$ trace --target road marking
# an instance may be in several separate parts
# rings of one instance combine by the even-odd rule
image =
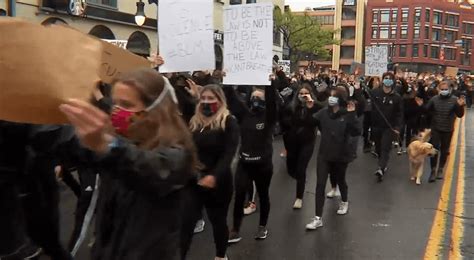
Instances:
[[[455,208],[454,213],[452,230],[451,237],[451,245],[449,255],[449,260],[455,260],[462,259],[461,248],[463,237],[464,232],[463,219],[461,218],[464,214],[464,203],[465,181],[465,117],[463,117],[461,125],[461,130],[459,156],[458,178],[456,191]]]
[[[446,230],[446,223],[447,212],[449,204],[452,184],[453,178],[453,170],[456,156],[460,124],[460,120],[456,118],[454,129],[452,143],[451,141],[450,153],[445,170],[444,182],[442,188],[441,195],[438,204],[431,230],[427,245],[425,251],[424,260],[430,260],[440,258],[441,256],[440,250],[442,246],[442,242],[445,236]]]

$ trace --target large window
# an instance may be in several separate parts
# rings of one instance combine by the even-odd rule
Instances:
[[[441,29],[433,29],[432,32],[432,41],[440,41],[441,39]]]
[[[406,57],[407,55],[407,45],[400,45],[399,53],[399,57]]]
[[[378,23],[379,17],[379,12],[378,10],[374,10],[372,13],[372,22],[374,23]]]
[[[402,27],[400,31],[400,38],[403,39],[407,39],[408,37],[408,28],[406,27]]]
[[[470,66],[471,64],[471,55],[467,55],[467,57],[465,54],[461,54],[461,64],[466,66]]]
[[[408,22],[409,12],[409,10],[407,9],[403,9],[402,12],[402,22]]]
[[[378,32],[378,28],[374,27],[372,29],[372,39],[377,39],[378,37],[377,38]]]
[[[474,34],[474,24],[467,23],[463,23],[463,33],[466,34],[472,34],[470,35]]]
[[[348,6],[344,6],[342,10],[342,20],[355,20],[356,18],[356,11],[355,7]]]
[[[390,11],[388,10],[382,10],[381,13],[381,23],[389,23],[390,21]]]
[[[382,39],[389,39],[389,28],[380,28],[380,34],[379,38]]]
[[[392,9],[391,17],[391,21],[392,23],[396,23],[398,19],[397,20],[398,16],[398,10],[396,9]]]
[[[433,14],[433,23],[438,25],[442,25],[443,23],[443,14],[440,12],[435,11]]]
[[[455,31],[446,30],[445,33],[445,37],[446,41],[450,43],[454,43],[457,38],[457,32]]]
[[[412,57],[419,57],[419,46],[418,44],[414,44],[412,47]]]
[[[446,60],[456,60],[456,49],[452,48],[445,48],[444,51],[444,55]]]
[[[322,25],[333,25],[334,23],[334,16],[332,15],[326,15],[322,16],[316,16],[312,19],[315,19],[317,21]]]
[[[355,27],[343,27],[342,31],[341,32],[341,36],[343,40],[351,39],[355,39]]]
[[[430,37],[430,27],[425,27],[424,38],[424,39],[428,39],[426,40],[430,39],[429,35]]]
[[[424,45],[423,48],[423,57],[428,57],[428,53],[429,47],[428,45]]]
[[[420,37],[420,29],[419,27],[415,27],[413,31],[413,38],[415,39],[419,39]]]
[[[341,48],[341,58],[346,59],[354,59],[354,47],[352,46],[344,46],[342,47]]]
[[[87,0],[87,3],[96,4],[110,7],[117,8],[117,0]]]
[[[440,50],[438,46],[431,46],[431,48],[430,57],[434,59],[439,59],[440,54]]]
[[[463,50],[467,49],[468,50],[470,51],[472,47],[472,39],[470,39],[464,38],[463,41]]]
[[[429,24],[430,23],[431,15],[431,11],[430,9],[426,9],[425,12],[425,22]]]
[[[419,25],[421,21],[421,9],[416,9],[415,12],[415,17],[414,21],[415,25]]]
[[[391,28],[390,39],[396,39],[397,37],[397,27],[393,27]]]
[[[230,5],[237,5],[242,4],[242,0],[230,0]]]
[[[459,16],[450,14],[447,14],[446,17],[446,25],[449,26],[454,27],[458,27],[459,25]]]

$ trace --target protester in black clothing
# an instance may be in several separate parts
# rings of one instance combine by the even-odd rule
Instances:
[[[235,156],[239,141],[240,132],[236,118],[232,116],[227,108],[226,98],[221,87],[217,85],[208,85],[203,87],[200,93],[200,100],[196,107],[196,112],[190,122],[190,128],[193,134],[193,138],[198,150],[199,159],[203,166],[196,190],[196,196],[197,200],[189,206],[192,215],[195,215],[194,219],[184,228],[188,233],[190,240],[198,214],[204,206],[213,228],[214,239],[216,250],[216,259],[225,259],[229,232],[227,224],[227,214],[233,191],[233,185],[231,169],[231,165],[232,161]],[[184,241],[184,247],[189,246],[189,242]],[[185,255],[181,256],[184,260]],[[188,248],[184,248],[186,252]]]
[[[177,74],[170,79],[170,82],[173,86],[175,90],[178,101],[178,105],[183,118],[187,124],[194,114],[195,108],[197,102],[196,95],[194,88],[192,88],[195,82],[191,80],[190,77],[183,74]]]
[[[372,103],[371,97],[369,95],[371,90],[378,89],[381,85],[379,77],[370,77],[366,84],[366,88],[363,89],[363,94],[366,101],[366,105],[364,110],[363,129],[363,144],[364,142],[363,151],[365,153],[369,153],[372,149],[372,145],[373,139],[371,133],[371,127],[372,123],[371,116],[373,108]]]
[[[234,220],[232,229],[228,239],[230,243],[240,242],[241,238],[239,233],[244,213],[243,210],[246,192],[250,182],[254,181],[259,196],[260,206],[260,220],[258,229],[255,235],[255,239],[264,239],[268,236],[268,231],[266,227],[270,210],[270,206],[269,189],[273,172],[273,165],[272,161],[273,149],[273,131],[277,118],[276,89],[278,88],[274,79],[271,85],[264,89],[257,89],[252,92],[250,110],[244,110],[245,114],[235,114],[239,122],[241,133],[241,145],[239,153],[239,160],[235,177],[235,189],[236,191],[233,216]]]
[[[416,100],[418,91],[416,84],[409,84],[404,91],[402,98],[403,98],[404,118],[403,124],[400,133],[400,148],[398,152],[399,155],[406,153],[406,149],[410,143],[413,137],[417,135],[419,130],[419,125],[421,110],[417,104]]]
[[[361,121],[357,119],[356,109],[356,105],[352,102],[347,103],[348,97],[348,93],[346,88],[340,85],[331,91],[331,95],[328,100],[328,106],[312,116],[321,133],[321,141],[318,152],[317,173],[316,198],[316,213],[312,221],[305,227],[309,230],[313,230],[323,226],[322,220],[325,197],[324,195],[326,184],[329,174],[334,175],[341,192],[342,201],[336,214],[342,215],[346,214],[348,210],[348,188],[345,177],[348,164],[353,160],[351,152],[351,138],[361,134]]]
[[[437,172],[437,158],[431,158],[431,173],[429,181],[433,182],[437,179],[442,179],[444,167],[448,157],[456,117],[460,118],[464,116],[465,110],[465,96],[458,97],[452,96],[452,90],[451,83],[447,81],[443,81],[438,85],[439,95],[434,97],[428,102],[424,108],[432,116],[431,125],[431,142],[436,149],[441,153],[437,156],[440,156],[439,163]],[[423,100],[421,99],[417,99],[418,105],[423,105]]]
[[[382,181],[385,174],[386,174],[392,142],[398,140],[403,121],[403,102],[401,96],[395,92],[395,78],[393,74],[389,72],[383,74],[382,88],[376,89],[370,91],[370,97],[372,101],[372,111],[371,115],[372,127],[372,134],[375,145],[375,154],[378,158],[378,168],[375,174],[378,178],[379,181]]]
[[[292,102],[285,110],[281,123],[287,129],[284,134],[283,138],[287,152],[287,170],[289,175],[297,180],[296,199],[293,208],[298,209],[302,208],[303,198],[305,190],[306,172],[308,164],[312,156],[316,139],[316,131],[315,126],[311,124],[313,114],[320,110],[320,107],[315,103],[315,99],[311,85],[307,83],[303,83]]]
[[[182,192],[186,185],[195,178],[193,173],[197,167],[197,158],[191,135],[180,116],[172,87],[166,79],[154,70],[148,69],[139,69],[120,76],[113,85],[112,96],[115,105],[111,117],[88,103],[72,99],[59,107],[74,127],[82,145],[94,153],[91,159],[95,161],[101,176],[101,189],[97,205],[95,241],[91,259],[177,259],[180,238],[181,220],[184,214],[180,206]],[[115,127],[115,133],[111,133],[109,125]]]

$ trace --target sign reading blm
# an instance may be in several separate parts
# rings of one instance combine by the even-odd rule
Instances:
[[[365,76],[381,76],[387,71],[388,59],[388,46],[369,46],[365,48]]]
[[[224,9],[224,70],[226,73],[224,80],[224,84],[239,85],[270,85],[269,76],[272,71],[272,59],[273,55],[272,51],[273,27],[273,7],[272,3],[263,3],[261,4],[233,5]]]
[[[160,66],[160,72],[177,72],[201,70],[211,70],[215,68],[214,36],[213,21],[213,0],[160,0],[159,3],[158,27],[160,56],[161,55],[166,63]]]

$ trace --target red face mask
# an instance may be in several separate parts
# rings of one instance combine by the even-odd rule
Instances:
[[[113,111],[111,117],[112,124],[115,129],[116,133],[123,136],[127,136],[129,127],[132,122],[132,118],[135,113],[131,111],[116,106]]]
[[[217,101],[212,103],[202,103],[202,112],[204,116],[209,117],[213,116],[218,111],[220,107]]]

